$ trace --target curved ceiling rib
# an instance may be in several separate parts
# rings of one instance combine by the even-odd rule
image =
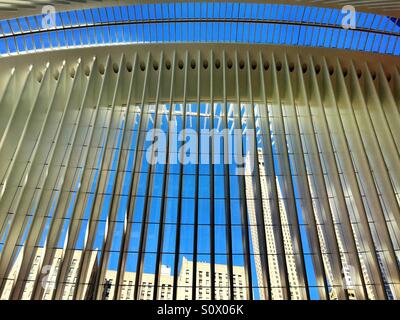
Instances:
[[[6,57],[0,65],[0,214],[0,299],[64,300],[99,299],[144,300],[223,299],[274,300],[396,299],[400,298],[400,279],[396,257],[399,253],[400,198],[399,139],[399,58],[378,55],[373,59],[365,54],[316,48],[292,48],[238,44],[170,44],[94,47]],[[196,163],[184,164],[172,158],[160,166],[147,157],[150,146],[149,135],[156,128],[173,145],[182,129],[193,140],[210,136],[212,148],[195,142]],[[253,175],[238,162],[251,147],[248,139],[257,140]],[[215,164],[208,161],[213,154],[229,160],[229,170],[222,170],[218,156]],[[222,136],[231,148],[216,149]],[[223,252],[218,244],[233,243]],[[229,149],[239,153],[232,162]],[[196,279],[185,282],[190,271]],[[222,277],[229,280],[224,288],[220,283]],[[54,270],[51,277],[41,270]],[[168,143],[165,155],[173,153]]]
[[[48,5],[54,5],[58,11],[74,10],[85,8],[101,7],[108,6],[158,2],[153,0],[120,0],[116,1],[108,0],[58,0],[54,1],[32,0],[7,0],[0,3],[0,19],[5,19],[20,16],[25,16],[37,14],[41,12],[43,6]],[[267,3],[274,4],[280,4],[303,5],[334,8],[341,8],[347,5],[352,5],[359,11],[400,17],[400,2],[397,0],[364,0],[360,1],[342,0],[271,0]],[[189,2],[186,0],[167,0],[163,2]],[[245,2],[260,3],[266,3],[262,0],[253,0]],[[222,2],[217,0],[210,0],[213,2]],[[234,2],[234,0],[225,0],[223,1]],[[191,2],[196,2],[192,0]]]

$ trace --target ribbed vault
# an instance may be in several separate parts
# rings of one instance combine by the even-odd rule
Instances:
[[[163,299],[163,266],[169,260],[171,267],[171,299],[199,298],[197,269],[190,272],[190,282],[181,282],[181,266],[188,256],[196,267],[207,258],[210,271],[209,298],[218,298],[223,287],[228,297],[240,298],[235,291],[239,265],[243,268],[245,299],[349,299],[398,299],[400,295],[399,253],[400,219],[400,75],[398,58],[333,50],[236,45],[205,45],[164,44],[66,50],[2,58],[0,69],[0,241],[0,297],[18,299],[104,298],[119,299],[130,292],[129,299],[141,299],[145,280],[152,291],[146,298]],[[214,129],[217,133],[228,129],[228,136],[236,129],[246,134],[250,131],[257,147],[254,174],[239,175],[233,165],[199,165],[148,164],[146,132],[154,128],[172,131],[169,120],[180,129]],[[43,266],[53,265],[60,258],[53,279],[39,272]],[[226,269],[226,284],[218,284],[216,271],[222,263]],[[249,145],[233,150],[244,156]],[[40,248],[44,248],[37,270],[35,264]],[[230,151],[226,144],[221,152],[225,157]],[[208,152],[213,155],[214,146],[211,142]],[[207,222],[201,221],[203,212],[208,218]],[[206,187],[200,183],[208,176]],[[206,225],[209,236],[203,234]]]

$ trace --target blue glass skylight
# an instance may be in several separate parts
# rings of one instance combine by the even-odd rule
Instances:
[[[337,9],[274,4],[229,3],[224,2],[193,2],[189,3],[174,3],[144,4],[75,10],[57,13],[55,17],[55,26],[50,30],[42,27],[42,15],[0,21],[0,54],[4,55],[49,49],[93,45],[104,45],[120,43],[197,42],[221,42],[273,44],[335,48],[395,55],[400,55],[400,26],[399,19],[368,13],[358,13],[356,30],[347,30],[342,27],[343,13]]]

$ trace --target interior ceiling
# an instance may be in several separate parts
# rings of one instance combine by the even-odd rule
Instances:
[[[2,0],[0,3],[0,19],[5,19],[20,16],[27,16],[41,13],[43,6],[47,5],[51,5],[55,6],[57,10],[61,11],[77,9],[117,5],[119,4],[124,5],[142,3],[160,2],[153,0],[57,0],[53,1],[43,0]],[[353,5],[359,11],[369,12],[386,15],[394,17],[400,17],[400,0],[394,0],[311,0],[271,0],[267,1],[259,0],[252,0],[248,1],[240,0],[207,0],[210,1],[220,2],[227,1],[232,2],[271,3],[282,4],[305,5],[336,8],[340,9],[346,5]],[[188,2],[194,0],[165,0],[162,2]]]

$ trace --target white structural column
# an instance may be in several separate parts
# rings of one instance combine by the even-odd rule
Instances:
[[[9,199],[9,201],[0,200],[5,209],[10,207],[10,200],[13,204],[12,215],[10,215],[8,223],[13,225],[19,213],[17,209],[21,198],[31,176],[32,163],[37,159],[37,151],[42,147],[44,131],[49,125],[48,121],[49,117],[54,111],[55,99],[60,98],[60,92],[63,81],[53,81],[53,75],[46,71],[44,82],[34,106],[31,110],[17,147],[8,164],[3,164],[7,169],[4,180],[8,186],[5,190],[7,195],[3,199]],[[16,232],[11,234],[7,234],[7,243],[12,241],[12,245],[6,245],[7,250],[14,250],[15,241],[19,234]],[[10,260],[9,252],[2,251],[3,261]],[[14,132],[11,137],[12,141],[8,143],[15,146],[15,141],[14,137],[19,134]],[[54,76],[59,76],[59,70]],[[65,70],[61,65],[61,71]]]
[[[292,76],[295,66],[293,62],[290,66],[286,54],[284,57],[283,69],[284,75],[283,79],[286,84],[284,112],[285,120],[287,128],[287,140],[290,152],[294,155],[291,159],[292,174],[293,178],[297,183],[298,194],[300,199],[301,213],[299,213],[303,218],[304,227],[310,248],[308,257],[313,260],[316,280],[315,283],[321,299],[327,300],[329,296],[326,271],[323,262],[320,239],[318,236],[317,226],[317,222],[313,208],[310,188],[306,173],[306,167],[304,157],[304,149],[301,141],[299,125],[296,112],[295,91],[295,79],[292,80]]]
[[[90,108],[87,114],[82,115],[87,117],[88,124],[82,128],[74,143],[70,159],[64,175],[63,183],[60,191],[61,193],[57,201],[55,212],[55,216],[52,220],[47,237],[46,244],[47,249],[43,259],[43,266],[51,265],[57,247],[61,246],[65,248],[65,239],[59,238],[64,234],[63,229],[69,230],[69,225],[73,216],[69,208],[72,206],[72,210],[76,209],[74,206],[76,196],[82,188],[82,181],[86,168],[88,156],[93,135],[97,129],[107,125],[104,124],[105,120],[103,119],[107,114],[100,111],[103,105],[109,105],[108,99],[111,98],[104,92],[108,92],[104,89],[113,86],[117,87],[116,79],[112,75],[108,78],[106,77],[103,82],[94,109]],[[34,288],[34,299],[41,299],[44,289],[42,284],[43,278],[48,275],[43,274],[39,276]],[[85,76],[89,75],[90,71],[88,68],[85,72]],[[92,70],[93,73],[98,70]],[[114,113],[112,108],[111,113]]]
[[[361,197],[360,187],[357,182],[355,167],[351,159],[349,141],[350,137],[346,136],[344,130],[337,107],[337,98],[334,93],[329,71],[324,57],[322,61],[320,76],[320,84],[324,91],[323,91],[325,98],[323,101],[325,114],[335,150],[335,154],[338,165],[343,171],[341,178],[342,187],[345,193],[347,204],[349,210],[359,257],[360,257],[361,267],[371,270],[363,273],[365,282],[369,282],[365,275],[372,277],[372,281],[377,284],[377,296],[382,299],[386,296],[383,287],[383,282],[371,232],[367,217],[367,208]],[[361,234],[363,237],[363,243],[360,242]],[[361,251],[365,251],[364,255]]]
[[[309,76],[309,94],[310,108],[320,152],[321,161],[324,165],[326,169],[325,178],[327,184],[334,201],[330,200],[330,205],[335,208],[336,214],[336,223],[339,222],[339,231],[335,231],[345,240],[341,244],[347,254],[346,261],[357,270],[354,281],[358,295],[362,299],[366,299],[366,291],[364,281],[361,272],[361,265],[359,259],[353,232],[350,221],[349,212],[347,208],[343,189],[342,188],[339,173],[338,165],[336,162],[333,146],[332,139],[328,130],[328,126],[322,101],[322,97],[320,92],[314,64],[312,57],[309,57],[308,69],[311,76]]]
[[[270,109],[272,133],[275,143],[275,154],[277,161],[277,166],[279,174],[276,175],[278,195],[283,205],[280,207],[281,213],[281,220],[283,232],[286,258],[288,270],[291,293],[297,299],[308,299],[310,296],[305,261],[303,244],[300,233],[299,219],[297,214],[295,192],[293,184],[288,151],[288,147],[286,139],[286,130],[283,117],[283,108],[284,102],[282,93],[284,88],[280,88],[281,80],[280,73],[283,73],[281,60],[277,60],[274,53],[271,58],[272,61],[271,66],[273,71],[272,76],[272,84],[276,99],[271,105]]]
[[[348,110],[342,117],[343,125],[348,128],[347,136],[350,142],[355,141],[358,144],[351,147],[354,152],[352,153],[355,166],[358,170],[359,176],[359,183],[364,190],[364,201],[369,209],[368,216],[368,220],[375,224],[370,226],[375,244],[379,249],[378,256],[382,255],[380,266],[383,281],[389,271],[395,284],[399,282],[399,270],[396,256],[394,248],[398,246],[395,236],[392,240],[389,231],[390,221],[394,221],[398,222],[394,226],[396,234],[399,231],[398,226],[399,219],[398,215],[393,215],[394,212],[399,212],[399,206],[395,198],[394,188],[388,175],[388,170],[382,155],[381,147],[374,133],[371,121],[359,83],[358,77],[353,63],[350,68],[350,80],[353,98],[351,102],[347,91],[343,75],[339,73],[337,84],[342,87],[337,89],[344,93],[345,101],[339,104],[343,112],[343,108]],[[364,71],[363,78],[369,78],[371,73],[368,68]],[[370,164],[368,167],[368,159]]]
[[[246,104],[245,110],[246,118],[246,130],[251,130],[250,137],[255,148],[251,151],[252,145],[248,146],[246,159],[252,162],[246,164],[246,175],[250,175],[246,179],[248,189],[253,191],[247,195],[254,199],[249,201],[248,208],[252,208],[252,212],[249,211],[249,220],[251,225],[252,241],[256,272],[261,299],[271,300],[271,287],[269,282],[271,276],[269,271],[268,256],[268,239],[266,235],[265,221],[264,216],[269,212],[263,212],[262,181],[266,177],[261,177],[261,173],[260,164],[262,155],[259,155],[257,140],[257,128],[255,118],[255,108],[252,78],[251,73],[252,71],[249,53],[247,53],[246,62],[248,89],[248,98],[251,104]],[[252,168],[254,170],[248,170]]]
[[[39,198],[34,218],[25,243],[23,258],[21,269],[26,271],[19,273],[19,278],[14,289],[13,294],[14,298],[21,298],[23,293],[23,288],[27,279],[27,275],[32,266],[39,240],[39,236],[42,232],[44,228],[51,209],[58,196],[60,185],[63,180],[63,173],[68,164],[78,128],[82,118],[83,109],[88,107],[88,103],[86,103],[87,92],[94,89],[93,81],[89,81],[84,78],[83,71],[80,63],[76,70],[72,71],[70,75],[77,79],[77,91],[86,81],[86,87],[83,94],[71,94],[68,104],[74,108],[68,112],[66,117],[63,117],[63,126],[60,131],[51,160],[45,174],[45,180]],[[91,83],[91,88],[88,87]]]
[[[341,253],[339,248],[338,237],[335,230],[335,220],[329,203],[328,188],[325,183],[324,178],[323,166],[319,154],[317,139],[316,140],[314,125],[311,117],[310,104],[306,90],[306,86],[304,74],[307,72],[307,66],[301,63],[300,56],[294,65],[297,69],[298,87],[298,92],[297,115],[302,138],[304,156],[307,160],[305,161],[307,169],[307,173],[310,186],[310,190],[313,198],[313,205],[315,212],[315,216],[322,254],[325,262],[326,276],[332,291],[334,291],[339,299],[346,299],[347,295],[344,289],[344,281],[341,275],[343,267],[341,259]]]
[[[281,218],[281,213],[280,206],[283,204],[279,201],[275,171],[275,166],[273,158],[273,143],[271,137],[271,129],[267,98],[268,90],[273,90],[271,85],[267,83],[265,74],[262,70],[262,65],[265,70],[264,64],[269,68],[264,62],[261,51],[259,55],[260,71],[261,107],[259,111],[261,118],[261,133],[264,138],[262,140],[264,164],[264,171],[267,189],[263,191],[263,199],[269,199],[268,208],[264,214],[265,225],[271,225],[266,231],[268,238],[268,246],[271,256],[270,270],[275,269],[276,274],[270,274],[271,278],[271,286],[272,298],[275,298],[275,292],[284,299],[291,299],[288,274],[284,246]],[[270,103],[274,103],[274,98],[271,98]]]

